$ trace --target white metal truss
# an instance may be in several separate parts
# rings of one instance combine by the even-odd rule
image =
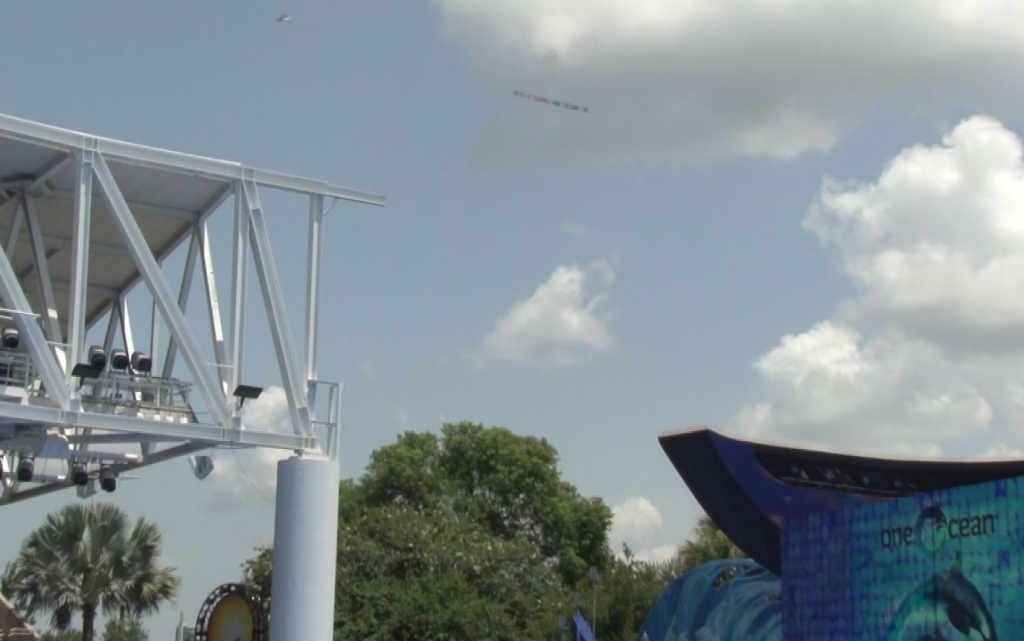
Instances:
[[[0,115],[0,326],[18,330],[14,346],[0,346],[0,504],[23,500],[79,484],[70,470],[88,468],[90,489],[102,467],[120,473],[215,447],[268,447],[336,458],[339,440],[341,384],[318,379],[318,325],[325,200],[384,205],[384,198],[309,179],[245,167],[238,164],[95,137]],[[257,276],[294,434],[247,429],[241,398],[234,396],[249,383],[243,370],[249,258]],[[291,333],[260,194],[261,187],[301,194],[309,198],[309,226],[302,362]],[[234,218],[227,325],[223,321],[208,218],[231,198]],[[141,282],[151,301],[149,368],[106,365],[118,349],[131,360],[136,349],[126,294]],[[185,316],[197,267],[201,274],[211,345],[204,349]],[[63,459],[67,471],[19,483],[14,472],[19,462],[34,457]],[[164,259],[181,244],[187,244],[180,280],[173,291],[163,267]],[[100,362],[86,342],[89,331],[105,322]],[[106,281],[101,261],[110,259],[121,269],[132,266],[120,281]],[[140,454],[103,451],[104,445],[138,446]],[[189,374],[187,381],[173,378],[180,361]],[[173,181],[173,188],[144,190],[161,180]],[[167,349],[157,358],[162,336],[167,335]]]

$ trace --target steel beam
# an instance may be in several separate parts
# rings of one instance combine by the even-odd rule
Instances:
[[[252,243],[254,264],[260,284],[270,328],[270,332],[282,378],[294,430],[297,434],[312,435],[305,388],[299,385],[299,370],[288,322],[283,296],[278,278],[256,184],[251,181],[243,181],[243,191],[250,222],[250,239]]]
[[[158,357],[161,323],[158,305],[154,302],[152,306],[151,315],[150,344],[149,349],[149,353],[152,360],[152,366],[153,370],[157,370],[159,364]]]
[[[103,138],[96,138],[96,151],[108,158],[135,165],[152,167],[174,172],[199,176],[228,183],[247,178],[258,184],[287,191],[308,194],[318,193],[331,197],[378,206],[385,205],[385,197],[333,186],[325,182],[269,171],[250,169],[240,164]],[[68,152],[74,149],[81,148],[90,137],[80,133],[0,114],[0,127],[4,136]]]
[[[54,343],[64,343],[56,308],[56,304],[48,263],[48,257],[43,243],[41,226],[33,198],[22,195],[22,206],[26,214],[28,225],[29,235],[34,257],[34,267],[39,287],[40,300],[43,306],[42,317],[47,338]]]
[[[91,296],[97,296],[106,300],[116,300],[121,295],[121,291],[115,288],[102,285],[85,285],[85,291]],[[65,292],[71,292],[72,281],[64,281],[56,280],[50,282],[54,290]]]
[[[244,197],[240,183],[234,183],[234,229],[232,267],[232,292],[230,356],[231,360],[229,389],[234,391],[241,382],[244,362],[244,342],[247,287],[249,241],[249,216],[243,201]]]
[[[209,202],[205,204],[199,217],[200,220],[204,220],[215,210],[231,195],[232,191],[230,186],[226,186],[225,189],[213,197]],[[162,259],[170,254],[184,241],[192,235],[193,227],[186,227],[168,243],[164,245],[159,257]],[[141,274],[138,274],[122,287],[123,291],[128,292],[132,290],[142,279]],[[102,312],[102,311],[87,320],[87,324],[93,322]]]
[[[180,442],[184,439],[167,437],[159,435],[142,435],[129,433],[95,434],[87,434],[73,435],[68,437],[69,444],[93,444],[97,445],[151,443]]]
[[[117,465],[116,467],[119,473],[128,472],[179,457],[188,455],[208,448],[209,444],[196,444],[188,443],[152,454],[143,461]],[[70,478],[58,483],[52,483],[22,491],[13,493],[4,500],[0,500],[0,504],[5,503],[12,503],[45,495],[74,487],[72,479]]]
[[[94,242],[90,245],[90,253],[100,253],[128,258],[131,258],[127,251],[122,246],[104,243]],[[73,239],[56,236],[48,234],[43,234],[43,241],[44,247],[48,250],[64,250],[73,248]],[[8,231],[8,254],[11,255],[13,249],[12,240],[17,238],[20,228],[21,221],[17,219],[18,227],[7,228],[5,227],[0,228],[0,234]],[[17,216],[21,216],[19,208]],[[51,257],[55,254],[49,254]]]
[[[316,386],[309,383],[318,378],[318,342],[319,336],[318,327],[322,258],[322,227],[324,219],[324,198],[320,195],[312,195],[310,199],[309,227],[308,236],[306,312],[306,337],[305,374],[307,390],[307,401],[311,412],[316,409]]]
[[[13,320],[46,388],[47,395],[59,408],[67,408],[69,400],[68,393],[62,369],[58,367],[58,363],[48,346],[45,338],[36,320],[37,315],[33,313],[9,260],[5,253],[0,253],[0,295],[9,307],[14,309]]]
[[[24,220],[24,210],[21,204],[21,199],[17,197],[14,201],[15,211],[8,237],[6,248],[7,257],[13,257]]]
[[[86,428],[111,432],[133,433],[137,436],[153,435],[171,440],[202,441],[209,447],[215,445],[231,445],[253,447],[262,447],[309,452],[319,452],[319,445],[314,438],[300,435],[249,429],[240,431],[206,423],[179,423],[146,419],[129,416],[83,411],[78,412],[57,408],[0,401],[0,415],[23,422],[63,428]]]
[[[197,227],[193,232],[183,268],[182,277],[178,299],[178,306],[182,313],[186,312],[199,250],[199,232]],[[177,354],[177,344],[172,338],[168,343],[163,369],[163,377],[168,378],[172,377]]]
[[[205,288],[207,300],[207,310],[217,371],[223,393],[225,397],[231,392],[228,388],[228,374],[225,370],[227,363],[225,352],[225,343],[211,247],[209,231],[207,223],[205,221],[199,225],[199,233],[201,241],[201,249],[200,254],[202,263]]]
[[[131,200],[125,200],[134,213],[172,218],[192,222],[197,222],[200,218],[200,214],[191,210],[163,206]],[[50,189],[48,195],[61,199],[70,199],[74,198],[74,192],[69,190],[59,189]],[[41,192],[43,196],[47,194]]]
[[[92,149],[84,149],[75,151],[76,181],[73,220],[72,251],[67,326],[68,338],[68,360],[70,365],[67,369],[67,381],[73,397],[78,397],[77,390],[71,384],[71,371],[75,364],[82,362],[86,329],[84,325],[91,223],[92,183]]]
[[[123,294],[117,297],[117,311],[124,347],[129,359],[136,349],[134,342],[133,332],[127,300],[127,296]]]
[[[74,161],[74,151],[71,153],[58,159],[52,163],[38,175],[36,176],[34,181],[27,187],[29,191],[40,189],[48,190],[47,182]]]
[[[111,306],[106,330],[104,336],[104,340],[103,347],[108,356],[113,348],[113,344],[116,337],[118,325],[118,319],[120,314],[119,309],[119,301],[115,301]]]
[[[223,426],[230,425],[230,417],[226,401],[219,387],[219,380],[215,380],[184,317],[173,298],[169,287],[147,243],[119,189],[102,154],[95,155],[94,171],[112,221],[119,232],[126,247],[132,255],[137,267],[169,327],[172,336],[177,342],[195,383],[216,423]]]

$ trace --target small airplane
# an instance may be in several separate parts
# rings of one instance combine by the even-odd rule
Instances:
[[[281,23],[289,22],[293,19],[292,18],[289,14],[285,13],[280,15],[276,18],[276,22]]]

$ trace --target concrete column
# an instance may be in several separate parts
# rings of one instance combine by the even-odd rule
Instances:
[[[270,641],[331,641],[333,635],[337,529],[340,473],[338,462],[323,458],[295,458],[278,462],[271,607]]]

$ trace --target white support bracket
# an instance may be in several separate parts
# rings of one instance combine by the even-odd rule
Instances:
[[[13,205],[15,209],[6,248],[6,252],[8,256],[13,256],[15,251],[25,216],[23,207],[21,207],[21,198],[14,198]]]
[[[40,301],[43,308],[42,317],[47,338],[56,345],[64,342],[61,334],[52,282],[49,271],[48,258],[44,244],[42,229],[35,203],[35,198],[22,194],[22,207],[26,214],[30,240],[34,258],[35,275],[39,286]]]
[[[209,230],[206,221],[199,224],[200,255],[203,268],[204,281],[207,298],[207,310],[209,319],[215,359],[219,381],[225,398],[232,391],[228,389],[228,376],[225,370],[227,363],[225,352],[225,342],[213,261]]]
[[[321,284],[322,252],[322,229],[325,213],[323,196],[318,194],[310,195],[309,230],[307,268],[306,325],[306,343],[305,374],[307,389],[307,400],[312,412],[316,407],[316,385],[310,383],[318,378],[319,305]]]
[[[13,319],[46,388],[46,392],[52,402],[62,409],[68,409],[69,399],[63,371],[59,367],[37,322],[37,315],[32,312],[28,302],[6,253],[0,253],[0,295],[14,312]]]
[[[250,236],[253,247],[254,264],[260,284],[270,326],[270,331],[282,376],[292,422],[297,435],[312,436],[306,392],[300,381],[295,351],[290,331],[282,293],[274,261],[256,183],[247,179],[243,181],[243,191],[249,216]]]
[[[196,264],[199,250],[199,234],[198,227],[192,234],[182,273],[182,277],[178,299],[178,307],[184,313],[187,309]],[[163,367],[163,378],[170,378],[173,374],[177,351],[177,343],[173,340],[169,340]]]
[[[229,354],[231,360],[229,389],[234,391],[241,382],[244,358],[244,345],[247,287],[249,240],[249,215],[245,206],[240,181],[233,184],[234,200],[234,231],[232,265],[231,339]],[[237,413],[237,406],[232,410]]]
[[[66,379],[73,398],[77,398],[78,394],[71,381],[71,371],[75,364],[82,362],[86,332],[85,324],[86,287],[88,280],[89,245],[90,238],[93,173],[93,152],[91,148],[74,151],[76,170],[72,240],[72,250],[68,315],[67,322],[68,344],[68,361],[71,366],[66,368]]]
[[[172,338],[177,342],[195,383],[216,423],[226,427],[231,424],[230,413],[219,383],[205,361],[199,346],[174,298],[166,281],[108,166],[101,153],[96,153],[94,160],[94,173],[112,222],[120,234],[139,271],[170,330]]]

